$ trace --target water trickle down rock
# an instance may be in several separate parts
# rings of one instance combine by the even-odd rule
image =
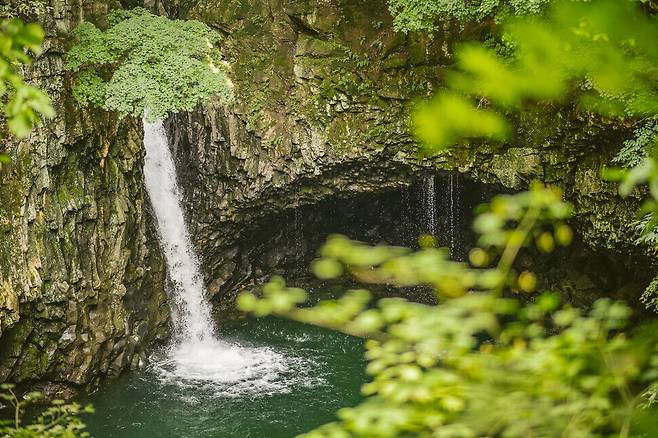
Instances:
[[[435,181],[435,175],[433,174],[424,178],[423,183],[423,195],[424,211],[427,233],[435,237],[437,233],[436,223],[437,224],[436,200]]]

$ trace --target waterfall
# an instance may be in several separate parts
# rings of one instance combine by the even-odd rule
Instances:
[[[448,179],[448,203],[447,207],[448,211],[447,225],[448,241],[451,256],[457,260],[462,260],[465,256],[465,249],[463,244],[464,228],[462,213],[466,207],[463,203],[462,192],[463,184],[459,173],[455,172],[450,172]]]
[[[453,173],[450,173],[449,178],[449,200],[450,204],[449,213],[449,238],[450,242],[449,246],[451,255],[454,257],[456,248],[455,245],[455,236],[456,232],[455,227],[455,177]]]
[[[171,294],[175,299],[173,319],[175,334],[190,342],[204,342],[213,338],[213,329],[210,308],[205,296],[206,292],[199,269],[199,263],[188,233],[181,204],[181,194],[177,183],[175,165],[169,149],[167,138],[162,121],[150,123],[144,120],[144,140],[146,155],[144,170],[146,187],[157,221],[162,247],[175,293]]]
[[[427,230],[428,234],[436,236],[437,232],[436,227],[436,203],[435,180],[435,175],[433,174],[425,177],[423,184],[423,192],[425,216],[426,216]]]
[[[146,187],[157,222],[161,246],[163,250],[172,287],[168,292],[171,304],[174,333],[173,342],[163,359],[154,361],[153,367],[165,381],[183,385],[203,383],[211,384],[217,394],[234,396],[245,392],[263,394],[285,391],[292,385],[300,384],[295,379],[307,379],[307,371],[313,367],[301,358],[284,356],[266,347],[245,347],[225,342],[216,337],[206,290],[200,272],[198,259],[191,241],[184,217],[181,192],[176,179],[176,169],[162,121],[150,122],[144,119],[144,142],[146,153],[144,172]],[[296,374],[290,378],[291,370]]]

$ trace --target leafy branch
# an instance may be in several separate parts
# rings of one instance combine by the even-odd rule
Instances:
[[[35,55],[40,54],[44,33],[40,26],[33,24],[25,24],[19,19],[15,18],[0,23],[0,100],[9,129],[18,136],[25,136],[39,121],[41,116],[50,117],[54,115],[49,99],[46,94],[37,88],[26,83],[21,71],[22,67],[31,64],[31,58],[28,51]]]
[[[2,384],[0,388],[7,392],[0,393],[0,400],[4,400],[13,410],[13,420],[8,422],[0,422],[0,433],[1,437],[42,438],[63,438],[86,437],[90,435],[84,431],[86,425],[79,419],[79,414],[95,412],[90,404],[84,407],[76,403],[67,404],[60,400],[55,400],[30,424],[24,426],[21,421],[25,408],[29,405],[41,400],[44,396],[39,392],[30,392],[19,398],[12,385]]]
[[[264,285],[262,296],[246,293],[239,295],[238,307],[257,316],[273,314],[366,338],[367,370],[373,380],[362,387],[366,400],[357,407],[340,410],[337,421],[310,432],[307,437],[362,436],[394,437],[403,435],[453,437],[498,436],[520,437],[533,436],[625,436],[645,429],[637,420],[643,413],[639,406],[658,375],[658,353],[655,323],[636,330],[626,330],[630,311],[626,305],[602,298],[586,313],[561,303],[557,294],[544,294],[527,303],[506,297],[513,291],[533,292],[537,283],[530,273],[515,274],[513,263],[521,248],[534,244],[542,251],[551,252],[556,244],[567,245],[573,233],[564,222],[571,212],[556,189],[534,183],[529,192],[496,197],[488,206],[482,207],[474,225],[480,247],[470,251],[471,265],[449,260],[447,250],[429,247],[414,251],[397,247],[364,245],[337,235],[329,239],[312,268],[319,278],[328,279],[348,274],[362,282],[406,286],[432,286],[440,302],[434,307],[391,297],[372,303],[370,293],[362,289],[350,291],[339,299],[324,301],[313,307],[302,307],[307,295],[302,289],[287,287],[279,277]]]

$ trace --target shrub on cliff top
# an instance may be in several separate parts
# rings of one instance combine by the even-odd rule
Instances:
[[[433,32],[437,30],[437,20],[454,19],[461,21],[475,20],[479,21],[492,16],[501,17],[518,15],[533,14],[541,12],[551,0],[476,0],[466,2],[462,0],[388,0],[389,9],[394,18],[394,26],[396,30],[406,33],[415,31],[428,32]]]
[[[68,53],[67,68],[77,73],[73,94],[82,105],[91,105],[127,115],[141,116],[147,107],[151,118],[165,117],[170,112],[192,110],[196,104],[216,94],[226,102],[232,100],[232,87],[218,48],[221,36],[199,21],[170,20],[164,17],[156,16],[141,8],[111,11],[107,16],[109,27],[104,31],[89,23],[83,23],[74,31],[77,43]]]

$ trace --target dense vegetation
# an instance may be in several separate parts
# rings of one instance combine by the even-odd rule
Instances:
[[[523,15],[540,13],[551,0],[479,0],[467,2],[456,0],[388,0],[389,8],[394,18],[394,25],[396,30],[406,33],[416,31],[432,32],[437,30],[437,22],[453,18],[463,22],[471,20],[479,20],[488,19],[494,16],[498,16],[502,19],[510,15]]]
[[[75,35],[78,42],[68,53],[68,68],[78,73],[73,93],[75,97],[83,106],[91,105],[124,115],[130,114],[141,117],[147,108],[150,118],[161,118],[172,112],[192,110],[198,103],[216,95],[226,102],[232,99],[231,83],[226,73],[226,67],[217,48],[221,41],[220,35],[204,24],[194,21],[171,20],[154,15],[138,7],[129,11],[119,10],[111,11],[107,17],[109,27],[103,31],[85,21],[76,30]]]
[[[46,0],[4,0],[0,7],[0,18],[20,18],[24,20],[34,20],[35,18],[44,14],[52,12],[52,8]]]

